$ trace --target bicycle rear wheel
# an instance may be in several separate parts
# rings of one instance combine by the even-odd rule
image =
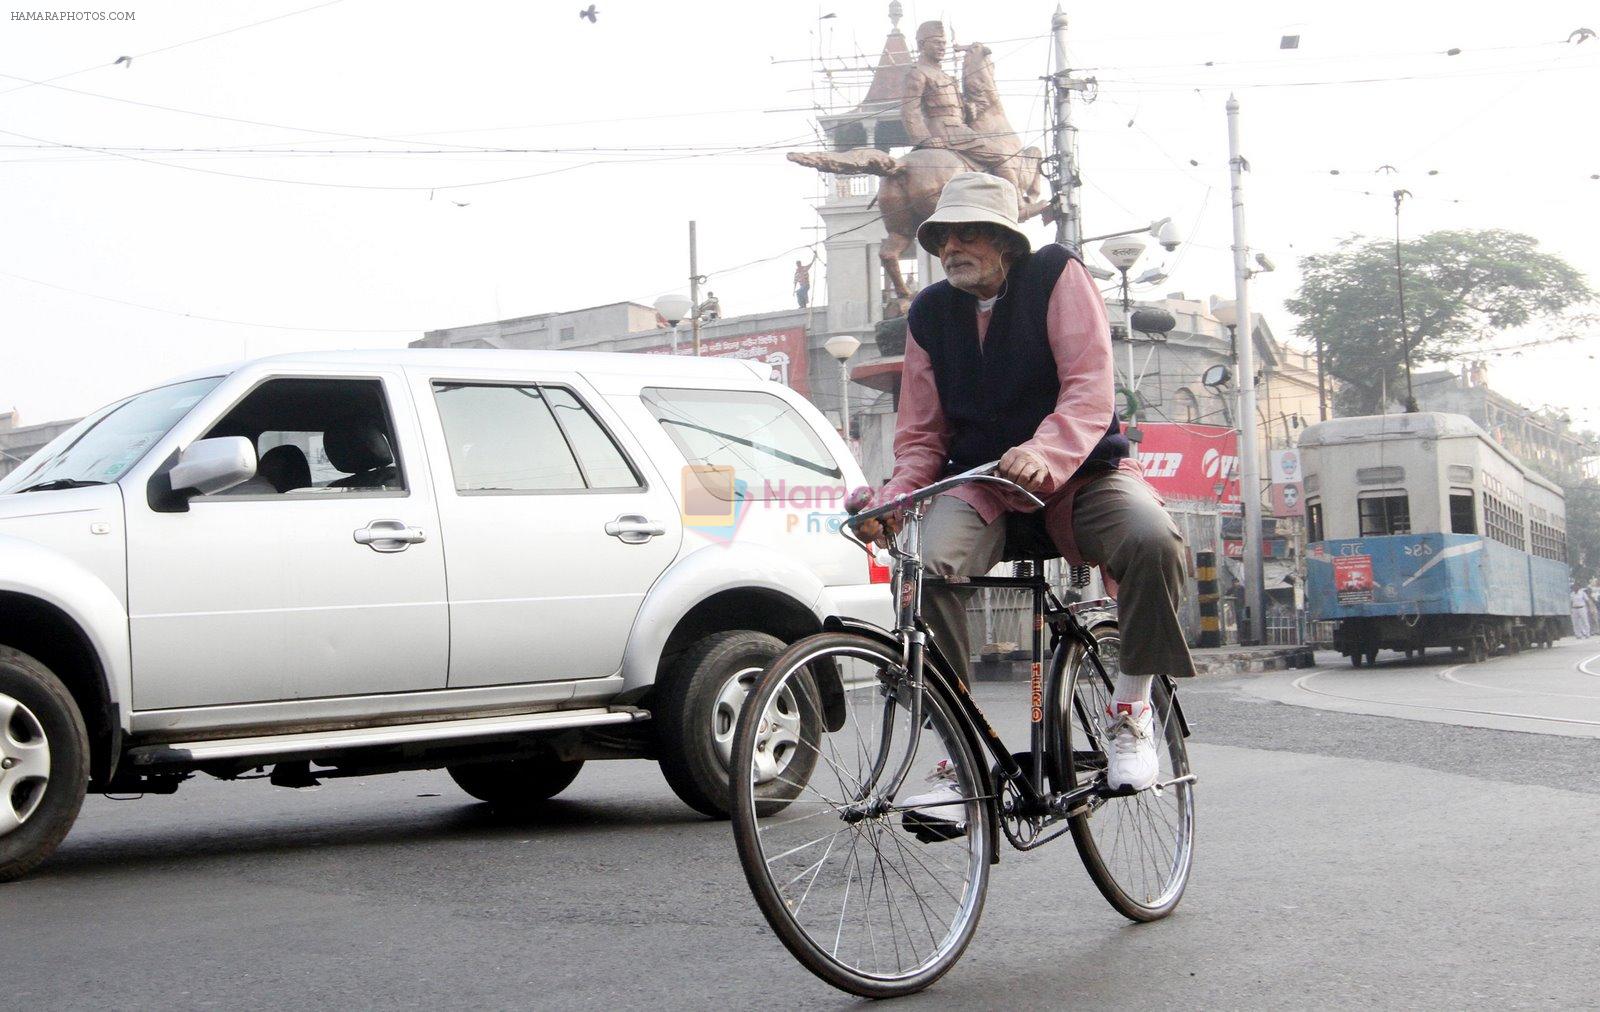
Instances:
[[[1096,799],[1069,821],[1074,841],[1091,879],[1108,902],[1123,915],[1135,921],[1153,921],[1169,915],[1178,904],[1188,883],[1193,853],[1194,816],[1192,782],[1127,795]],[[1058,746],[1068,786],[1104,781],[1109,744],[1106,715],[1117,670],[1121,636],[1110,623],[1095,627],[1098,656],[1076,649],[1069,677],[1061,679],[1057,727],[1065,740]],[[1160,764],[1158,783],[1169,782],[1190,772],[1182,730],[1165,680],[1157,678],[1152,691],[1153,728]]]
[[[734,744],[732,821],[745,876],[769,924],[795,957],[821,979],[855,995],[879,998],[909,994],[929,986],[955,964],[975,932],[983,905],[994,841],[990,798],[983,796],[985,777],[962,729],[955,705],[932,683],[923,691],[923,717],[905,783],[888,799],[879,789],[898,769],[911,743],[910,690],[897,652],[866,636],[825,632],[795,643],[756,679],[740,718]],[[780,804],[759,788],[774,745],[811,754],[812,764],[789,763],[781,777],[794,798]],[[921,778],[941,760],[950,760],[946,775],[931,785]],[[801,726],[815,729],[812,734],[794,734]]]

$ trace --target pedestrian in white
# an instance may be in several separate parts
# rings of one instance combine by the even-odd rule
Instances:
[[[1572,587],[1571,602],[1571,614],[1574,636],[1579,639],[1587,639],[1591,634],[1591,627],[1589,619],[1588,597],[1584,590],[1574,583]]]

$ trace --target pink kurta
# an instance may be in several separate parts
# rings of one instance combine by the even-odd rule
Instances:
[[[1088,562],[1077,555],[1071,517],[1072,497],[1091,476],[1072,478],[1107,431],[1115,408],[1114,377],[1109,327],[1102,300],[1083,264],[1070,259],[1052,291],[1047,314],[1047,338],[1056,364],[1060,389],[1055,408],[1021,447],[1035,453],[1050,472],[1040,498],[1046,502],[1046,525],[1058,549],[1073,564]],[[875,500],[880,503],[937,481],[946,464],[949,433],[928,355],[908,330],[894,449],[895,469]],[[974,482],[947,493],[971,504],[988,524],[1007,511],[1030,512],[1035,507],[1013,493],[988,484]],[[977,311],[977,338],[982,345],[992,313]],[[1135,456],[1123,459],[1121,468],[1142,476]]]

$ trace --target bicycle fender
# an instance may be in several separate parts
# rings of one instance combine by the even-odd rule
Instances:
[[[957,721],[977,762],[982,793],[993,798],[998,798],[998,789],[989,760],[991,754],[978,729],[972,722],[964,707],[956,704],[955,708]],[[967,693],[951,675],[948,660],[930,638],[926,643],[924,657],[924,676],[933,680],[948,698],[957,701]],[[876,640],[888,647],[899,650],[899,642],[891,631],[870,622],[841,616],[831,616],[824,621],[824,630],[856,633]],[[1000,859],[999,804],[991,801],[994,816],[990,821],[992,864],[998,864]],[[839,706],[843,709],[843,692],[836,673],[834,685],[822,689],[825,699],[829,690],[838,693]]]
[[[1176,688],[1176,681],[1170,676],[1163,676],[1174,713],[1177,718],[1182,735],[1186,739],[1191,736],[1191,729],[1183,710]]]

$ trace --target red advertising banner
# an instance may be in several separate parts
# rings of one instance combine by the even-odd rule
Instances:
[[[1163,498],[1197,500],[1213,503],[1236,503],[1240,502],[1238,480],[1237,431],[1227,427],[1196,424],[1150,423],[1139,425],[1145,436],[1136,448],[1146,479]]]
[[[772,366],[772,380],[789,386],[801,395],[808,395],[806,334],[803,326],[733,337],[701,338],[701,357],[728,357],[759,360]],[[678,355],[693,355],[693,342],[686,332],[680,337]],[[671,344],[665,344],[639,350],[646,354],[671,354]]]

